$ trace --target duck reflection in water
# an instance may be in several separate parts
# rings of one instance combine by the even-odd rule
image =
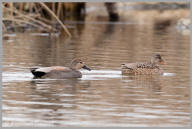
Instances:
[[[162,80],[161,76],[157,75],[153,76],[155,75],[151,76],[153,75],[145,76],[147,75],[140,75],[134,76],[134,75],[132,76],[122,76],[122,82],[126,83],[127,86],[138,88],[140,89],[140,88],[145,90],[150,91],[154,94],[157,94],[161,92],[162,86]]]

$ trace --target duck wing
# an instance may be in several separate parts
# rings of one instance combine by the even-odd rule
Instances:
[[[133,69],[137,68],[137,63],[124,63],[126,64],[121,64],[122,69]]]
[[[133,71],[133,69],[142,68],[153,68],[154,67],[151,63],[147,62],[138,62],[136,63],[132,63],[122,64],[122,68],[128,69],[132,69]]]
[[[40,78],[45,75],[51,72],[55,71],[58,72],[56,71],[70,72],[71,70],[71,69],[67,67],[57,66],[53,66],[51,67],[47,67],[35,68],[31,68],[31,71],[33,75],[37,78]]]

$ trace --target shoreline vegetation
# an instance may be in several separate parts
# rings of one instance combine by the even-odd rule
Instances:
[[[23,27],[24,27],[27,25],[37,28],[42,31],[51,32],[56,32],[57,30],[57,29],[54,25],[54,24],[59,23],[62,28],[70,38],[71,36],[71,35],[67,28],[64,24],[59,17],[61,11],[59,10],[62,10],[61,5],[63,3],[58,3],[58,10],[56,11],[50,8],[49,7],[49,6],[42,2],[38,2],[40,3],[4,3],[2,4],[3,14],[3,19],[2,17],[3,23],[3,32],[7,32],[7,27],[5,26],[9,26],[10,28],[14,28],[14,26]]]
[[[70,32],[65,24],[65,18],[72,19],[71,17],[76,17],[77,19],[82,17],[86,17],[86,7],[87,3],[81,2],[72,3],[68,3],[62,2],[63,3],[55,2],[51,3],[47,2],[34,2],[36,3],[30,2],[24,2],[26,3],[18,2],[6,2],[2,3],[2,8],[3,16],[2,21],[3,37],[6,37],[6,34],[11,31],[25,30],[27,28],[33,28],[38,31],[50,33],[53,33],[62,31],[66,32],[63,34],[69,37],[71,37],[72,36]],[[134,10],[158,10],[160,11],[178,9],[189,9],[190,7],[190,3],[182,2],[128,2],[126,3],[120,2],[116,3],[104,3],[103,6],[105,6],[110,21],[118,21],[120,16],[122,15],[118,12],[118,8],[123,8],[127,6],[128,6]]]

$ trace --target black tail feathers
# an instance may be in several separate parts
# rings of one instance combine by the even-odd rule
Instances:
[[[39,68],[30,68],[31,73],[34,75],[34,78],[40,78],[46,74],[45,72],[39,71],[35,71]]]
[[[36,69],[39,69],[37,68],[30,68],[30,70],[32,73],[35,72]]]

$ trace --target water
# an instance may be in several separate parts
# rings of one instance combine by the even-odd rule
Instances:
[[[151,23],[147,24],[136,24],[131,22],[125,23],[120,22],[116,24],[104,22],[101,24],[90,23],[84,24],[76,22],[70,25],[72,27],[71,31],[73,35],[73,39],[67,39],[61,36],[45,34],[41,34],[36,32],[16,33],[12,35],[10,40],[3,40],[3,100],[3,109],[2,113],[3,126],[61,126],[65,127],[72,126],[79,126],[84,127],[91,126],[95,127],[100,126],[122,126],[126,127],[139,126],[190,126],[190,58],[190,37],[177,32],[174,26],[161,29],[157,29]],[[61,80],[49,79],[34,79],[28,67],[40,66],[38,67],[58,65],[68,66],[71,60],[79,57],[84,59],[86,63],[93,71],[81,70],[84,76],[79,79],[65,79]],[[165,73],[161,76],[121,76],[120,63],[143,61],[149,60],[150,56],[155,52],[160,53],[167,63],[163,67]]]

